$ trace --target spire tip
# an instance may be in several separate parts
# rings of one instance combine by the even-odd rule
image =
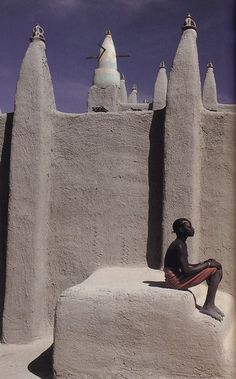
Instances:
[[[40,40],[44,42],[45,44],[45,39],[44,32],[43,28],[38,24],[36,24],[33,28],[31,37],[30,38],[30,42],[31,42],[35,40]]]
[[[207,68],[213,68],[213,63],[211,61],[207,64]]]
[[[182,29],[183,31],[188,29],[192,29],[197,30],[196,22],[193,19],[190,13],[189,13],[186,18],[182,27]]]

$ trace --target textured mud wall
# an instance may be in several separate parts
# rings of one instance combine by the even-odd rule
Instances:
[[[163,114],[148,112],[138,113],[128,112],[123,114],[91,114],[73,115],[58,113],[51,115],[54,126],[54,143],[51,174],[52,186],[50,223],[48,303],[51,315],[56,299],[62,290],[74,284],[79,283],[100,266],[127,265],[146,265],[146,257],[151,267],[159,266],[161,255],[160,247],[162,212],[161,202],[162,184],[161,169],[163,153],[160,137],[157,136],[164,123]],[[201,134],[201,155],[198,160],[201,165],[201,185],[198,189],[202,195],[199,210],[201,214],[200,227],[196,227],[196,237],[200,239],[199,259],[213,256],[223,263],[225,273],[221,288],[233,293],[233,268],[235,240],[234,235],[235,224],[234,177],[234,114],[202,111],[200,128]],[[195,257],[190,243],[190,261],[198,261]],[[169,225],[169,237],[171,238],[171,225]]]
[[[52,320],[56,300],[61,292],[72,285],[79,283],[100,266],[129,265],[135,266],[146,265],[146,259],[151,267],[159,267],[161,254],[162,191],[163,131],[165,112],[134,112],[99,114],[65,114],[52,111],[46,123],[53,130],[51,150],[50,184],[51,190],[50,199],[49,242],[47,264],[46,293],[49,314]],[[200,239],[199,258],[214,257],[221,261],[225,272],[221,288],[233,293],[235,239],[234,235],[235,227],[235,181],[235,112],[212,112],[204,110],[201,115],[201,124],[199,122],[201,154],[198,158],[201,164],[200,197],[200,227],[195,230]],[[15,265],[19,268],[18,259],[25,250],[18,245],[19,239],[16,245]],[[22,165],[18,165],[14,183],[22,183]],[[16,133],[15,134],[15,146],[21,147]],[[34,280],[28,278],[28,285],[34,287]],[[5,117],[1,124],[2,137]],[[194,259],[190,247],[190,261]],[[171,238],[171,225],[169,225],[169,237]],[[18,229],[21,224],[15,223]],[[24,196],[25,192],[17,192]]]
[[[148,111],[141,113],[128,112],[121,114],[114,113],[104,114],[89,114],[73,115],[57,113],[53,118],[54,128],[54,147],[52,169],[52,184],[51,205],[49,270],[50,276],[49,286],[50,298],[49,304],[52,306],[63,289],[80,282],[101,265],[109,266],[118,265],[145,265],[148,239],[149,193],[149,135],[153,117],[153,113]],[[159,191],[162,192],[162,184],[159,182]],[[155,159],[160,162],[160,156]],[[161,219],[160,213],[156,218]]]
[[[110,85],[106,88],[100,88],[95,85],[94,85],[90,87],[88,95],[88,112],[92,112],[93,108],[100,107],[104,107],[107,111],[116,112],[118,111],[119,105],[120,91],[119,87]]]
[[[235,188],[235,157],[236,114],[229,112],[213,112],[203,111],[201,119],[201,192],[200,238],[200,255],[204,258],[214,257],[222,263],[224,270],[224,275],[221,287],[233,294],[235,275],[235,249],[236,245],[235,234],[235,229],[236,225],[235,220],[236,209]]]
[[[98,270],[84,282],[65,291],[59,299],[57,306],[54,337],[54,361],[55,379],[76,379],[80,378],[93,379],[182,379],[186,378],[205,379],[230,379],[235,378],[235,372],[233,358],[235,343],[234,335],[232,326],[234,322],[233,300],[230,295],[219,291],[217,298],[217,304],[224,309],[226,316],[222,324],[197,311],[191,293],[186,291],[177,291],[155,286],[156,281],[163,281],[164,272],[151,270],[147,268],[121,268],[113,267]],[[197,299],[198,304],[202,304],[205,296],[205,289],[202,284],[193,290]]]

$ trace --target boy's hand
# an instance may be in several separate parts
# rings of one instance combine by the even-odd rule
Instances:
[[[217,261],[214,259],[211,258],[206,261],[210,263],[209,267],[216,267],[218,269],[222,269],[222,265]]]

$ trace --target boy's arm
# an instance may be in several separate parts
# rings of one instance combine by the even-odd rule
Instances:
[[[185,247],[181,246],[178,247],[179,252],[179,256],[182,273],[183,272],[187,274],[196,274],[209,267],[214,267],[213,264],[213,262],[209,261],[204,262],[193,265],[189,264],[188,259],[187,253],[187,249]]]
[[[222,265],[217,261],[214,259],[211,258],[203,262],[201,262],[197,264],[190,264],[189,262],[189,266],[191,267],[195,267],[199,266],[200,263],[208,263],[210,261],[212,262],[210,267],[215,267],[219,269],[222,269]],[[214,261],[214,266],[213,264]]]
[[[189,263],[190,268],[191,267],[195,267],[198,266],[199,263],[197,264],[191,264]],[[199,262],[201,263],[202,263],[204,262]]]

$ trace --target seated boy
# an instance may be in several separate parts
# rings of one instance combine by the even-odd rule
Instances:
[[[217,289],[222,277],[222,267],[220,263],[213,259],[209,259],[206,261],[196,264],[190,264],[188,261],[188,253],[186,241],[188,237],[192,237],[194,234],[194,230],[189,220],[185,218],[179,218],[173,224],[173,230],[176,235],[176,239],[172,242],[167,250],[165,257],[164,264],[165,280],[169,287],[177,289],[187,289],[193,286],[195,286],[206,280],[208,287],[208,291],[204,305],[201,307],[200,312],[210,316],[220,321],[222,321],[224,314],[219,308],[215,306],[215,298]]]

